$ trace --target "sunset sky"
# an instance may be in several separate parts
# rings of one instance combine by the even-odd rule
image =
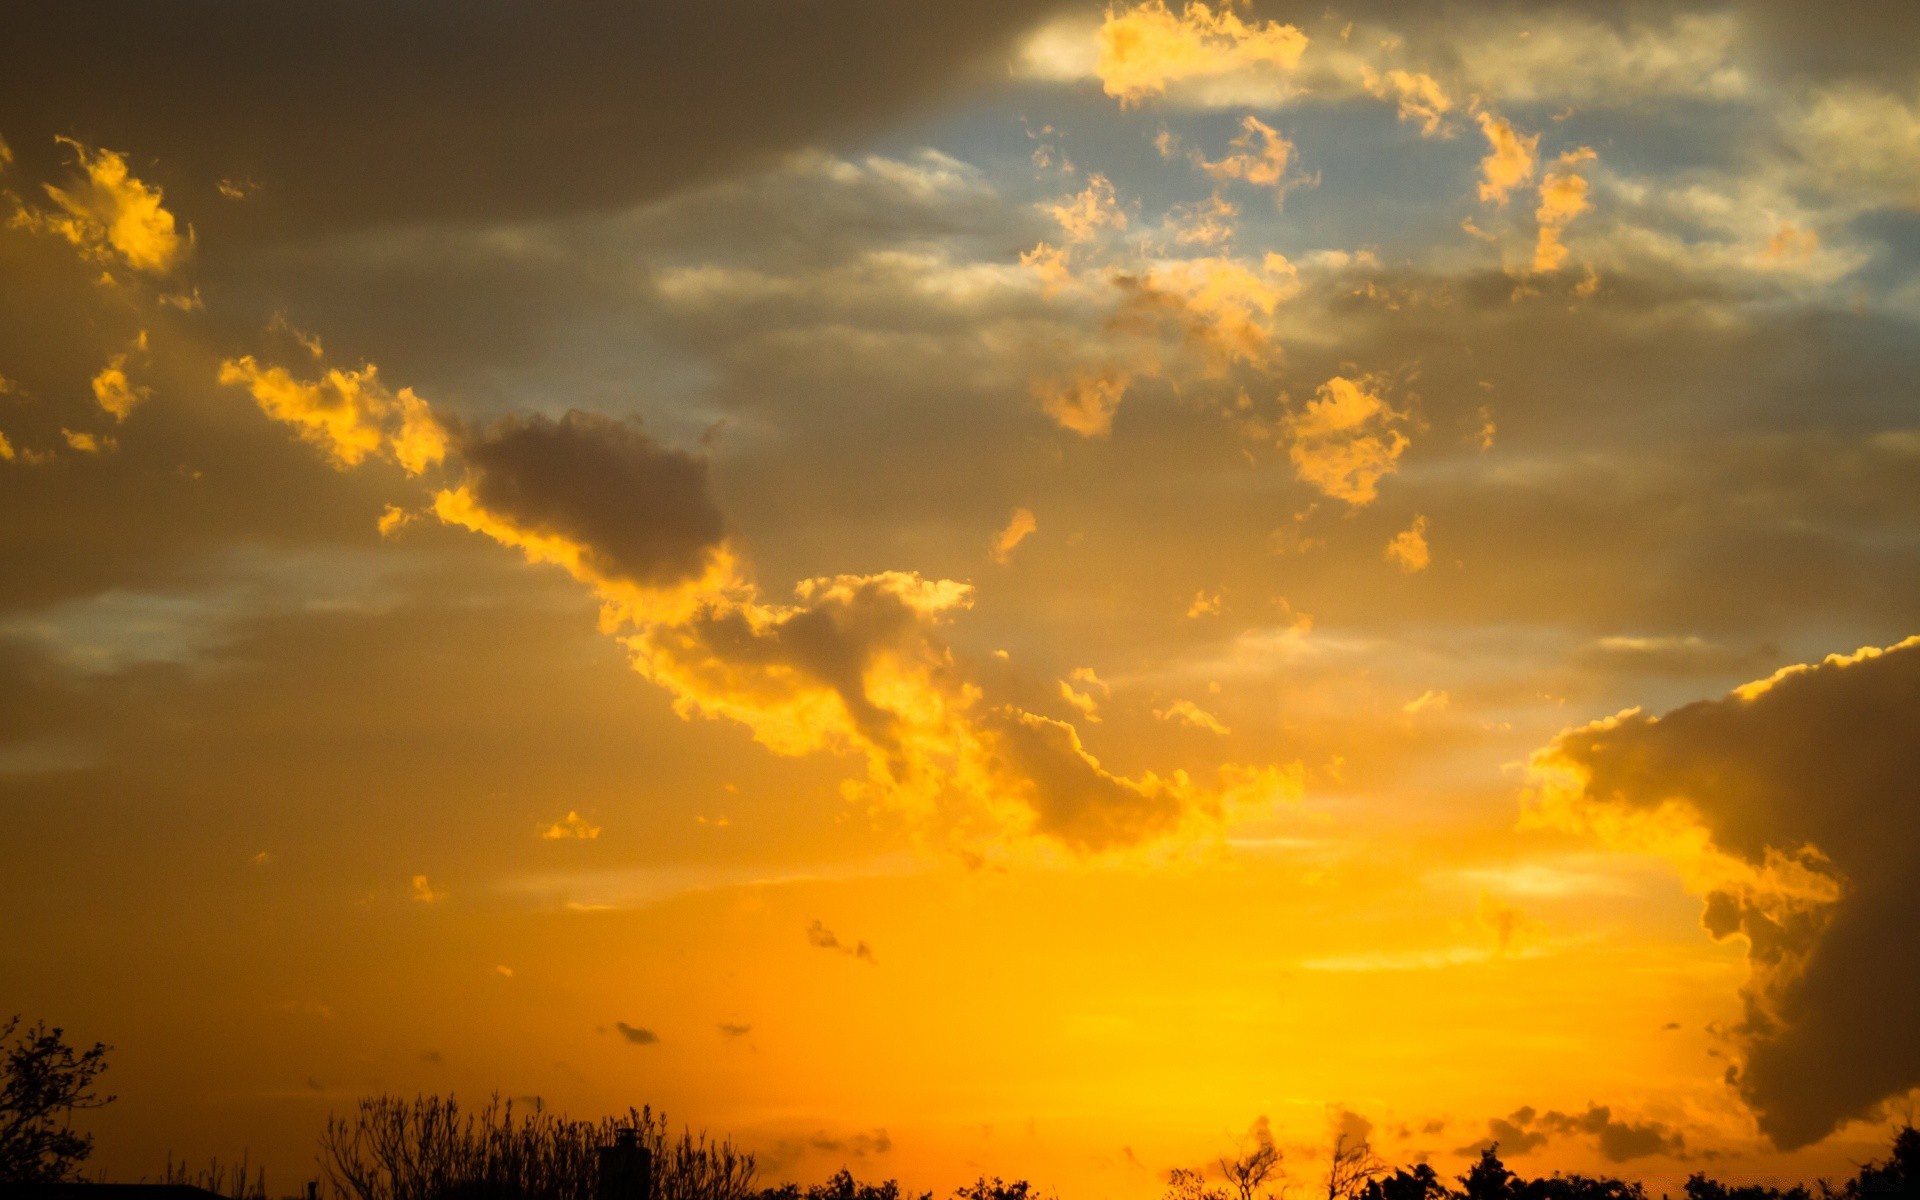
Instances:
[[[1080,0],[567,0],[24,0],[0,21],[0,1008],[114,1045],[94,1164],[119,1180],[246,1150],[279,1190],[302,1184],[325,1116],[381,1090],[531,1097],[582,1118],[647,1102],[756,1151],[762,1178],[816,1181],[839,1167],[943,1191],[982,1172],[1128,1200],[1269,1130],[1309,1190],[1337,1130],[1454,1175],[1491,1138],[1521,1171],[1598,1170],[1651,1181],[1833,1174],[1874,1152],[1920,1082],[1920,578],[1920,23],[1899,4],[1087,3]]]

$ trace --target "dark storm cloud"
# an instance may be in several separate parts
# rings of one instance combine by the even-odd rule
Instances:
[[[1573,767],[1585,778],[1575,804],[1605,810],[1650,810],[1679,798],[1695,808],[1718,849],[1752,868],[1752,876],[1723,883],[1708,894],[1703,923],[1716,939],[1743,934],[1750,944],[1745,1019],[1736,1032],[1746,1048],[1745,1064],[1729,1073],[1768,1137],[1786,1149],[1806,1145],[1920,1083],[1920,1038],[1906,1006],[1888,1001],[1920,987],[1920,940],[1912,915],[1920,909],[1920,808],[1913,800],[1920,760],[1920,640],[1780,673],[1771,681],[1655,718],[1639,713],[1563,735],[1544,761]]]
[[[201,187],[209,198],[223,178],[249,194],[226,215],[281,232],[405,220],[501,218],[613,206],[669,192],[769,154],[866,130],[899,110],[928,100],[974,68],[992,67],[1018,34],[1057,6],[1047,0],[902,5],[886,0],[721,0],[703,5],[586,0],[539,4],[516,0],[293,0],[259,5],[210,0],[117,0],[87,5],[33,0],[10,7],[0,58],[0,107],[9,140],[24,161],[49,153],[56,133],[161,159],[171,179]]]
[[[539,415],[510,417],[497,422],[463,447],[474,495],[487,510],[525,531],[564,538],[583,548],[589,565],[601,576],[644,585],[669,584],[701,574],[707,554],[723,537],[723,520],[709,492],[706,460],[661,446],[635,423],[573,410],[556,420]]]

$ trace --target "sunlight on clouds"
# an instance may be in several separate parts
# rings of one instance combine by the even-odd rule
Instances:
[[[1386,558],[1397,566],[1403,573],[1412,574],[1426,569],[1430,562],[1430,550],[1426,539],[1427,517],[1418,514],[1409,528],[1395,535],[1388,543],[1384,553]]]
[[[1232,0],[1223,0],[1217,9],[1195,0],[1177,16],[1162,0],[1151,0],[1122,9],[1110,9],[1098,33],[1098,52],[1093,68],[1105,91],[1125,104],[1164,94],[1171,83],[1262,70],[1288,71],[1297,67],[1309,41],[1298,28],[1271,21],[1245,23],[1234,11]]]
[[[1275,189],[1277,204],[1285,193],[1281,186],[1295,146],[1275,129],[1250,114],[1242,118],[1242,132],[1229,143],[1237,153],[1230,154],[1215,162],[1195,153],[1194,164],[1217,183],[1237,181],[1253,186]]]
[[[1165,707],[1154,710],[1154,716],[1161,720],[1207,731],[1223,737],[1231,732],[1218,718],[1187,699],[1180,698],[1172,701]]]
[[[1539,134],[1528,136],[1517,133],[1510,122],[1484,110],[1474,114],[1491,147],[1490,153],[1481,160],[1482,178],[1478,188],[1479,199],[1504,206],[1511,191],[1531,178],[1535,169]]]
[[[1007,525],[993,537],[989,550],[990,556],[996,563],[1004,565],[1010,561],[1013,551],[1030,535],[1037,530],[1037,520],[1029,509],[1022,507],[1014,511]]]
[[[101,262],[120,262],[134,269],[155,275],[169,272],[184,256],[191,243],[177,232],[175,216],[163,206],[163,193],[132,175],[123,157],[110,150],[94,150],[71,138],[61,137],[55,140],[71,148],[85,179],[65,186],[42,185],[58,211],[18,208],[11,221],[15,226],[64,238],[87,256]]]
[[[1317,389],[1316,398],[1288,418],[1286,428],[1291,440],[1288,450],[1298,476],[1327,495],[1359,508],[1376,500],[1379,481],[1396,470],[1399,459],[1411,442],[1395,425],[1404,418],[1379,396],[1379,381],[1370,377],[1351,378],[1335,376]]]
[[[1044,377],[1033,380],[1032,391],[1044,413],[1062,428],[1088,438],[1105,437],[1111,432],[1114,415],[1131,381],[1131,373],[1121,370],[1109,369],[1097,372],[1077,372],[1065,377]]]
[[[91,380],[92,392],[99,406],[118,421],[124,422],[135,407],[151,397],[151,389],[132,383],[126,371],[128,354],[120,353],[111,357],[103,368]]]
[[[379,382],[376,368],[369,364],[357,370],[328,369],[319,380],[299,380],[283,367],[262,367],[250,355],[220,363],[218,381],[224,385],[245,387],[269,417],[295,427],[302,439],[325,450],[333,463],[341,469],[352,468],[371,455],[388,454],[410,475],[417,475],[446,458],[449,436],[425,403],[407,387],[393,394]]]
[[[541,840],[593,840],[600,836],[602,828],[587,821],[576,811],[569,810],[563,818],[542,828],[540,834]]]
[[[1367,90],[1378,98],[1385,99],[1391,95],[1396,99],[1399,119],[1403,121],[1417,121],[1421,126],[1422,137],[1434,137],[1444,133],[1443,121],[1454,105],[1439,81],[1427,73],[1394,68],[1381,74],[1368,67],[1362,67],[1362,81]]]
[[[1559,269],[1566,261],[1568,250],[1561,240],[1561,235],[1574,218],[1590,209],[1588,181],[1573,170],[1578,164],[1595,159],[1596,155],[1590,148],[1582,147],[1561,155],[1544,175],[1539,190],[1540,202],[1536,215],[1539,225],[1538,240],[1532,264],[1534,272],[1546,272]]]

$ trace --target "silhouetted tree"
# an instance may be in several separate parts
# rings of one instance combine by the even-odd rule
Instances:
[[[1325,1200],[1357,1200],[1371,1182],[1391,1169],[1373,1150],[1369,1142],[1364,1139],[1349,1139],[1344,1133],[1336,1138],[1330,1157]]]
[[[1870,1162],[1861,1168],[1857,1176],[1843,1185],[1839,1194],[1849,1200],[1913,1200],[1920,1195],[1920,1131],[1909,1123],[1896,1131],[1890,1153],[1886,1159]]]
[[[973,1183],[962,1186],[954,1191],[954,1200],[1040,1200],[1037,1192],[1025,1179],[1005,1183],[998,1177],[989,1178],[982,1175]]]
[[[1447,1200],[1451,1193],[1429,1164],[1421,1163],[1409,1170],[1403,1169],[1367,1181],[1360,1193],[1360,1200]]]
[[[1516,1200],[1519,1194],[1519,1178],[1507,1168],[1497,1155],[1497,1143],[1486,1148],[1467,1174],[1459,1177],[1464,1200]]]
[[[0,1045],[5,1058],[0,1061],[0,1184],[42,1183],[69,1180],[92,1151],[92,1136],[71,1129],[73,1112],[102,1107],[115,1099],[92,1091],[95,1079],[108,1067],[104,1057],[110,1048],[101,1042],[79,1053],[64,1042],[64,1030],[38,1023],[15,1038],[21,1019],[16,1015],[0,1026]]]
[[[915,1197],[910,1193],[903,1193],[897,1181],[890,1179],[880,1183],[864,1183],[855,1180],[847,1169],[843,1167],[825,1182],[803,1189],[793,1182],[762,1190],[756,1194],[754,1200],[931,1200],[931,1193],[927,1192]]]
[[[1235,1200],[1226,1188],[1208,1184],[1202,1171],[1179,1168],[1169,1171],[1167,1190],[1163,1200]]]

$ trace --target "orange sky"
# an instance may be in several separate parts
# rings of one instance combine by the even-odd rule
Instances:
[[[1920,754],[1919,372],[1920,86],[1910,22],[1811,18],[1798,6],[1175,6],[991,0],[967,11],[732,0],[703,15],[639,7],[481,8],[423,26],[408,6],[120,4],[111,20],[34,2],[0,54],[0,810],[0,1006],[116,1046],[96,1162],[117,1179],[246,1150],[279,1189],[304,1181],[325,1115],[381,1089],[532,1096],[579,1117],[648,1102],[754,1149],[764,1178],[814,1181],[839,1168],[941,1190],[985,1171],[1084,1196],[1158,1196],[1167,1171],[1229,1153],[1264,1118],[1309,1187],[1335,1130],[1363,1121],[1386,1158],[1456,1170],[1491,1137],[1520,1169],[1616,1172],[1666,1188],[1702,1167],[1729,1178],[1832,1173],[1871,1153],[1920,1078],[1911,1013],[1920,832],[1908,800]]]

